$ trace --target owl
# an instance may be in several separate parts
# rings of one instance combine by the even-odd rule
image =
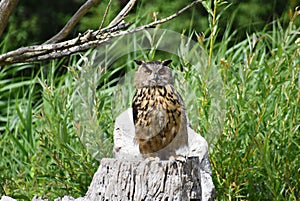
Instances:
[[[167,159],[172,156],[183,155],[184,152],[181,150],[186,150],[188,146],[187,123],[186,113],[183,101],[180,95],[174,88],[174,79],[171,70],[168,65],[172,62],[172,60],[144,62],[144,61],[135,60],[135,63],[139,65],[134,77],[134,84],[136,91],[132,103],[135,134],[134,140],[138,144],[140,152],[144,158],[153,157],[158,157],[161,159]]]

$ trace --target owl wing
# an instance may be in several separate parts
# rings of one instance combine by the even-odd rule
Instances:
[[[135,125],[137,123],[138,109],[139,105],[141,104],[139,100],[138,102],[137,93],[136,91],[132,102],[133,119]]]
[[[172,88],[172,93],[175,94],[177,100],[181,106],[181,107],[185,109],[184,102],[182,97],[176,90],[173,85],[170,85],[171,90]]]

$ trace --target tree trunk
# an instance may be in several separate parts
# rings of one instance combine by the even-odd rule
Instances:
[[[102,159],[101,164],[97,172],[94,176],[93,180],[85,197],[85,200],[123,200],[158,200],[176,200],[180,201],[189,200],[201,200],[201,181],[200,164],[201,162],[197,156],[192,158],[188,158],[186,162],[177,161],[151,161],[147,160],[133,161],[127,161],[115,159]]]

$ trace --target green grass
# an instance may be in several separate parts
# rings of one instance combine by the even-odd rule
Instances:
[[[80,196],[86,190],[99,163],[90,156],[79,139],[73,125],[72,104],[72,99],[70,95],[74,89],[72,73],[66,73],[58,78],[55,77],[55,72],[61,68],[61,61],[54,61],[45,66],[38,65],[39,70],[33,65],[19,65],[3,68],[0,74],[12,78],[2,79],[1,90],[1,123],[0,150],[1,154],[0,171],[0,195],[6,194],[18,199],[30,200],[36,194],[47,197],[56,197],[66,194],[74,194],[74,196]],[[31,76],[21,78],[25,80],[20,81],[13,76],[18,70],[25,67],[29,71],[36,72]]]
[[[204,39],[199,37],[199,44],[207,53],[207,68],[213,67],[217,69],[223,84],[222,98],[224,99],[224,118],[221,135],[209,136],[209,125],[214,125],[216,119],[212,116],[213,100],[208,82],[182,58],[153,50],[131,53],[122,57],[101,73],[96,74],[96,80],[91,79],[95,72],[86,72],[88,65],[85,58],[92,55],[91,50],[84,55],[74,55],[68,60],[54,60],[48,63],[28,64],[19,64],[0,68],[0,195],[6,195],[22,200],[30,200],[35,195],[52,198],[64,195],[83,196],[99,164],[98,159],[112,156],[112,136],[114,120],[118,106],[112,99],[117,90],[116,85],[120,76],[127,72],[132,72],[134,67],[132,62],[134,58],[155,59],[172,57],[174,61],[173,68],[180,71],[187,84],[194,92],[194,107],[189,114],[197,117],[193,127],[207,139],[213,138],[214,146],[211,146],[210,157],[213,170],[213,179],[216,186],[218,200],[297,200],[300,196],[300,154],[300,42],[296,43],[300,29],[293,23],[296,18],[296,13],[291,19],[290,24],[283,26],[278,19],[259,32],[249,34],[247,39],[238,42],[234,41],[234,31],[230,30],[230,19],[225,33],[218,33],[218,20],[220,16],[217,8],[207,4],[210,27],[205,31],[206,35]],[[196,34],[190,33],[190,38],[196,38]],[[87,105],[80,105],[84,100]],[[217,36],[222,38],[218,43]],[[85,110],[91,111],[82,115]],[[125,107],[131,97],[128,97]],[[187,104],[188,110],[191,105]],[[182,67],[178,68],[179,63]]]

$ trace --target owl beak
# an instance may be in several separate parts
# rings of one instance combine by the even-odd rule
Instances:
[[[158,80],[158,76],[155,72],[154,77],[155,82],[159,81]]]
[[[157,85],[158,79],[158,75],[156,74],[154,74],[153,79]]]

